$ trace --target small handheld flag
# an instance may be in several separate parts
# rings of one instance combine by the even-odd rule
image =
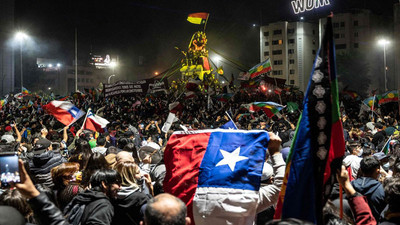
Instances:
[[[198,24],[205,24],[208,19],[209,15],[209,13],[205,13],[204,12],[200,13],[193,13],[188,15],[187,21],[191,22],[189,23]]]

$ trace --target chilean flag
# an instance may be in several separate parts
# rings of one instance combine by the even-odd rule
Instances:
[[[195,224],[253,224],[255,217],[259,196],[260,182],[269,139],[268,133],[264,131],[254,131],[215,129],[214,130],[182,131],[174,132],[168,142],[164,153],[166,170],[166,176],[164,182],[164,191],[178,197],[186,203],[188,210],[188,215]]]
[[[94,114],[93,113],[91,109],[88,110],[88,111],[86,120],[84,125],[84,129],[96,131],[102,133],[104,132],[104,129],[109,122],[105,119],[101,117]]]
[[[43,106],[43,110],[44,108],[46,110],[48,114],[53,115],[57,120],[65,125],[69,125],[77,120],[85,114],[85,112],[79,109],[73,104],[71,102],[65,101],[52,101],[48,104]]]

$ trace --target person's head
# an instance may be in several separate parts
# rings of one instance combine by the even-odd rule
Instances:
[[[349,153],[353,155],[360,155],[361,151],[361,144],[357,141],[349,141],[348,146]]]
[[[108,147],[106,151],[106,155],[112,154],[116,154],[115,155],[119,152],[118,148],[114,146],[109,146],[111,147]]]
[[[132,162],[120,162],[115,165],[115,169],[121,176],[122,182],[122,186],[137,186],[137,179],[141,178],[140,177],[140,170],[137,164]]]
[[[103,154],[96,152],[92,154],[89,159],[86,167],[85,170],[91,170],[108,169],[109,167],[109,165]]]
[[[368,147],[364,147],[363,150],[362,157],[364,158],[370,156],[372,156],[372,149]]]
[[[134,143],[128,143],[123,149],[123,151],[129,152],[131,153],[133,158],[134,158],[135,162],[139,162],[140,161],[139,158],[137,149]]]
[[[122,151],[120,152],[116,155],[116,157],[117,163],[126,162],[135,162],[135,159],[133,158],[131,153],[130,152]]]
[[[81,139],[77,139],[80,140],[76,142],[76,147],[74,151],[72,152],[75,154],[83,153],[84,154],[90,154],[92,153],[90,145],[87,140]]]
[[[89,180],[91,190],[98,191],[103,193],[111,199],[113,199],[116,197],[121,185],[121,177],[119,173],[117,171],[109,169],[103,169],[97,171],[91,176],[90,181]]]
[[[106,138],[103,136],[99,136],[97,139],[96,143],[98,147],[99,146],[104,147],[106,144]]]
[[[79,163],[73,162],[67,162],[59,165],[51,169],[51,174],[54,185],[54,189],[58,190],[63,188],[68,185],[68,184],[71,180],[73,176],[73,174],[79,171]]]
[[[400,178],[398,177],[393,177],[391,180],[390,178],[384,187],[386,204],[387,202],[389,209],[390,212],[395,213],[399,213],[400,211],[400,203],[399,205],[400,199]]]
[[[57,193],[57,202],[59,206],[59,207],[62,211],[72,199],[79,193],[83,192],[85,190],[78,184],[68,184],[66,187],[58,192]]]
[[[185,225],[190,224],[190,218],[186,216],[187,212],[186,205],[178,198],[172,195],[164,193],[156,196],[148,201],[146,209],[144,215],[144,223],[140,224],[153,225],[162,225],[166,224],[171,225]]]
[[[40,154],[47,151],[52,150],[52,143],[48,140],[44,138],[40,139],[36,142],[36,143],[34,147],[34,154]]]
[[[13,207],[16,209],[27,219],[33,214],[32,210],[26,200],[17,189],[8,189],[0,195],[0,205],[4,205]]]
[[[376,179],[378,179],[380,172],[380,164],[379,160],[376,157],[372,156],[368,156],[370,157],[363,158],[360,163],[360,169],[364,177],[370,177]]]

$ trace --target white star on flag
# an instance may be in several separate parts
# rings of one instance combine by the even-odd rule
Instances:
[[[248,159],[248,157],[238,155],[240,154],[240,147],[239,147],[236,149],[231,153],[224,150],[220,149],[221,154],[223,155],[223,159],[216,164],[216,166],[228,165],[232,172],[234,171],[236,163],[240,161]]]

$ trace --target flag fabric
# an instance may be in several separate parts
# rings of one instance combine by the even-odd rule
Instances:
[[[373,109],[377,108],[378,104],[378,100],[376,95],[363,100],[363,103],[369,107],[369,108],[373,110]]]
[[[219,101],[223,102],[227,102],[232,98],[233,94],[234,93],[224,93],[222,94],[216,95],[215,98]]]
[[[196,96],[195,92],[191,91],[187,91],[189,92],[185,92],[184,94],[184,96],[185,94],[184,99],[190,99],[196,97]]]
[[[382,150],[382,151],[386,156],[389,152],[390,148],[391,136],[390,136],[388,140]]]
[[[7,104],[7,98],[6,98],[2,100],[0,100],[0,109],[2,109],[2,107],[5,107],[3,106]]]
[[[356,92],[347,90],[345,90],[344,89],[343,94],[349,96],[353,99],[357,99],[359,96]]]
[[[22,87],[22,92],[21,93],[25,95],[28,95],[32,93],[24,87]]]
[[[271,118],[281,110],[285,107],[275,102],[255,102],[250,105],[249,110],[251,112],[256,112],[260,110],[263,110],[266,114],[267,116]]]
[[[335,48],[333,37],[332,19],[328,16],[324,37],[320,48],[316,57],[303,103],[303,111],[299,120],[289,155],[288,154],[285,176],[278,201],[275,216],[276,219],[291,218],[295,218],[309,221],[318,224],[323,224],[322,217],[322,210],[331,191],[336,172],[341,166],[345,150],[345,145],[342,124],[340,119],[338,89],[338,83],[336,75]]]
[[[231,129],[236,130],[237,130],[237,128],[233,121],[231,119],[230,121],[219,127],[222,129],[228,129],[233,130]]]
[[[246,81],[250,79],[250,74],[247,72],[240,72],[238,78],[238,80],[241,80]]]
[[[297,111],[299,107],[297,103],[293,102],[287,102],[287,106],[286,108],[288,112],[292,112]]]
[[[93,113],[91,109],[89,109],[87,113],[87,117],[84,125],[84,129],[95,131],[96,131],[103,134],[104,130],[109,122],[105,119]]]
[[[394,91],[389,91],[383,94],[382,95],[380,99],[379,100],[378,104],[383,104],[391,102],[398,102],[399,98],[397,97],[399,97],[398,92],[397,90],[392,90]]]
[[[169,105],[169,109],[170,113],[177,114],[177,113],[182,111],[183,109],[183,105],[179,102],[174,102],[170,104]]]
[[[209,13],[206,13],[202,12],[200,13],[193,13],[188,15],[187,21],[191,22],[189,23],[198,24],[205,24],[209,16]]]
[[[278,87],[276,87],[274,91],[275,94],[281,95],[282,89]]]
[[[77,120],[85,114],[85,112],[81,110],[74,105],[70,102],[66,101],[58,101],[54,100],[56,101],[52,101],[48,104],[43,106],[43,110],[44,108],[46,110],[48,114],[53,115],[57,120],[65,125],[69,125]]]
[[[175,113],[170,112],[165,123],[164,124],[161,130],[165,133],[167,133],[172,125],[173,123],[174,122],[175,122],[176,117]]]
[[[254,131],[216,129],[214,130],[201,130],[185,132],[181,131],[174,132],[167,144],[164,154],[166,173],[163,186],[165,191],[183,200],[187,204],[188,215],[195,224],[228,224],[228,222],[238,218],[242,219],[241,224],[253,224],[257,206],[262,171],[269,139],[267,131]],[[245,217],[249,217],[252,221],[247,221]]]
[[[250,69],[248,73],[250,74],[250,78],[254,78],[266,73],[272,70],[272,69],[269,57],[268,59],[256,65]]]
[[[22,100],[25,95],[22,93],[18,93],[14,95],[15,98],[19,100]]]

